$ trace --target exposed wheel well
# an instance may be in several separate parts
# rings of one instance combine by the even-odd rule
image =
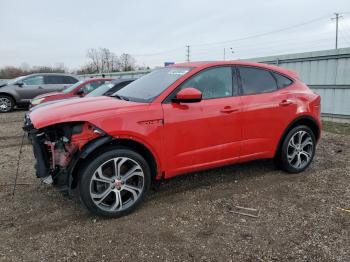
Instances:
[[[300,117],[291,122],[284,132],[282,136],[276,149],[275,156],[278,156],[279,153],[284,140],[290,130],[297,126],[304,125],[309,127],[312,131],[316,139],[317,142],[320,137],[320,128],[316,121],[311,117],[307,116],[304,116]]]
[[[72,171],[73,180],[72,187],[74,188],[77,184],[79,172],[80,169],[84,168],[85,165],[90,162],[93,157],[105,151],[109,148],[119,146],[128,148],[133,150],[140,154],[146,160],[150,167],[151,171],[152,181],[154,181],[157,174],[157,163],[155,158],[152,153],[147,147],[140,143],[133,140],[127,139],[117,139],[105,144],[104,144],[97,148],[93,151],[84,159],[79,159],[77,163],[74,167]]]

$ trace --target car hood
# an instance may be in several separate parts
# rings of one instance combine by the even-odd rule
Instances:
[[[47,93],[40,95],[36,96],[34,99],[46,98],[52,96],[63,95],[66,93],[58,92],[49,92],[51,93]]]
[[[69,99],[79,99],[82,97],[71,97],[67,98],[64,98],[56,100],[48,101],[49,102],[44,102],[32,107],[32,108],[29,109],[29,111],[32,111],[42,107],[46,106],[60,102],[65,101]]]
[[[137,110],[141,107],[145,107],[149,104],[120,100],[114,97],[107,97],[104,96],[100,97],[96,97],[76,99],[70,99],[64,100],[38,108],[29,113],[29,116],[34,127],[38,129],[52,125],[65,122],[85,121],[93,123],[98,119],[105,117],[109,114],[116,114],[124,111]]]

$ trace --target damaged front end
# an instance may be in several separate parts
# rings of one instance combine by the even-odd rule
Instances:
[[[72,173],[74,167],[84,151],[85,148],[88,143],[100,137],[106,137],[109,141],[109,137],[100,129],[87,122],[75,122],[61,123],[38,129],[32,124],[28,115],[25,116],[25,124],[23,128],[28,134],[28,136],[32,143],[34,155],[36,159],[35,170],[36,168],[36,176],[41,179],[46,183],[51,184],[51,183],[61,191],[69,192],[72,187],[73,178]]]

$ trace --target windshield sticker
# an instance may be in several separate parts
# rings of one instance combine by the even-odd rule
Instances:
[[[187,73],[188,71],[189,73],[189,69],[181,70],[183,69],[174,69],[172,70],[171,70],[167,73],[170,75],[183,75]]]

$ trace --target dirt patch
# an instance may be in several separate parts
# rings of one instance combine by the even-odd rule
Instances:
[[[7,261],[77,260],[82,261],[237,261],[350,261],[350,214],[337,208],[350,208],[350,136],[325,132],[317,149],[316,158],[310,167],[303,174],[289,175],[275,169],[271,161],[262,161],[225,167],[179,177],[166,182],[158,192],[151,191],[146,200],[135,212],[126,217],[110,220],[93,217],[82,207],[77,196],[66,198],[49,186],[42,185],[34,176],[32,151],[30,145],[24,145],[18,180],[23,185],[18,185],[15,196],[11,196],[12,186],[2,186],[13,183],[20,141],[23,112],[18,112],[1,115],[0,156],[0,260]],[[260,218],[252,218],[229,213],[234,205],[257,208],[260,210]],[[8,147],[6,143],[14,145]]]

